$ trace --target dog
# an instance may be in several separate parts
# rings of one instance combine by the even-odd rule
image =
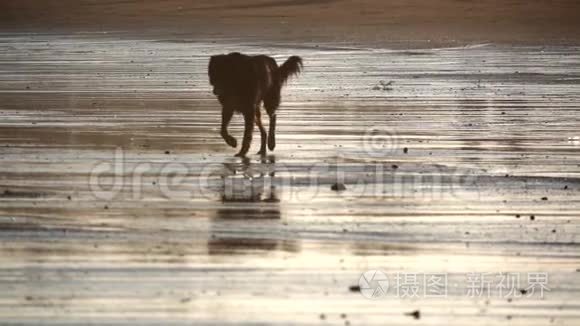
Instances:
[[[249,56],[236,52],[211,56],[208,68],[209,82],[213,87],[213,91],[222,106],[221,136],[230,147],[237,147],[237,140],[228,133],[228,127],[234,112],[241,113],[244,118],[244,132],[242,145],[240,151],[234,156],[245,157],[251,145],[254,123],[258,126],[261,136],[261,145],[258,154],[266,156],[266,143],[269,150],[273,151],[275,147],[276,111],[280,105],[281,97],[281,90],[289,77],[299,74],[303,68],[302,58],[298,56],[290,56],[280,67],[272,57],[264,55]],[[267,133],[262,123],[260,108],[262,101],[269,118],[269,132]]]

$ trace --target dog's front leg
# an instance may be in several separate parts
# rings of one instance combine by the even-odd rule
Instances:
[[[228,145],[232,147],[237,147],[237,141],[234,137],[229,134],[228,130],[228,126],[230,122],[233,115],[233,110],[225,106],[222,109],[221,135]]]
[[[242,146],[239,153],[238,153],[234,156],[241,157],[245,157],[250,147],[251,143],[254,125],[254,112],[250,110],[249,112],[244,113],[245,126],[243,142],[242,141]]]

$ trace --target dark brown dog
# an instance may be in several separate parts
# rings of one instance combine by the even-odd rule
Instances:
[[[273,58],[264,55],[250,56],[235,52],[225,55],[216,55],[211,57],[208,69],[210,83],[213,87],[213,92],[217,97],[222,106],[222,113],[221,134],[227,144],[233,147],[237,146],[237,140],[229,134],[227,128],[234,112],[242,113],[245,121],[244,137],[240,151],[235,156],[244,157],[247,153],[251,144],[254,122],[258,127],[261,134],[261,146],[258,154],[266,155],[266,142],[269,149],[273,150],[275,146],[276,111],[280,103],[282,87],[290,76],[298,74],[302,68],[302,59],[297,56],[292,56],[279,67]],[[269,128],[269,133],[266,132],[261,120],[260,106],[262,102],[270,119]]]

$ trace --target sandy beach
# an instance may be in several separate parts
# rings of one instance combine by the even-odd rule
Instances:
[[[81,1],[41,2],[28,0],[0,4],[0,320],[3,325],[113,324],[118,325],[271,325],[467,325],[575,325],[579,324],[580,258],[578,254],[580,227],[580,61],[575,2],[435,1],[420,5],[420,1],[359,1],[243,1],[227,6],[225,1],[141,1]],[[305,71],[286,85],[278,119],[277,149],[265,157],[236,158],[219,135],[220,108],[207,81],[208,56],[232,51],[271,55],[280,63],[292,54],[304,57]],[[236,115],[231,131],[240,140],[243,120]],[[332,191],[333,184],[345,185],[345,191]],[[258,150],[257,131],[250,154]]]

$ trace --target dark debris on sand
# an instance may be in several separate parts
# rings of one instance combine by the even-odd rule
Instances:
[[[415,310],[415,311],[409,313],[405,313],[405,315],[410,316],[411,316],[415,319],[417,320],[421,318],[421,314],[419,310]]]
[[[346,188],[344,184],[340,183],[336,183],[331,186],[331,190],[336,191],[342,191],[346,190]]]

